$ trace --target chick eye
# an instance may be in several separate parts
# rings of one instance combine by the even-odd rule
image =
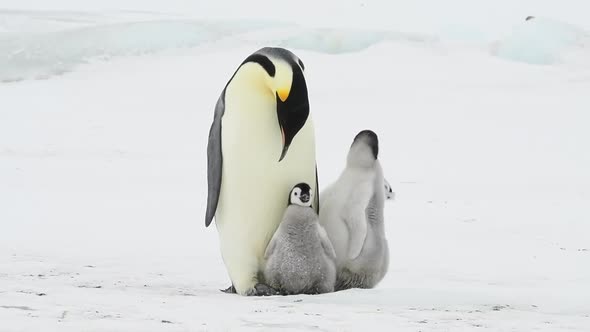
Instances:
[[[295,196],[298,196],[298,193],[296,191]]]

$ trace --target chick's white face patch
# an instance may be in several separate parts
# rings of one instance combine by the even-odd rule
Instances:
[[[311,203],[313,200],[313,194],[311,189],[310,188],[309,193],[303,193],[304,198],[306,195],[307,197],[305,201],[302,200],[302,192],[301,188],[295,187],[291,192],[290,199],[290,203],[293,204],[305,207],[311,207]]]

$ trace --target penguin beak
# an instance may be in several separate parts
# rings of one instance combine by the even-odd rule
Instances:
[[[281,127],[282,145],[283,147],[281,155],[279,159],[279,162],[283,160],[283,159],[286,155],[289,148],[290,144],[285,144],[285,133],[283,128],[281,125]]]
[[[279,162],[283,160],[287,153],[289,147],[288,143],[286,146],[285,137],[285,132],[283,127],[281,124],[280,129],[281,129],[282,143],[283,148],[279,160]],[[284,103],[287,99],[289,95],[290,89],[288,88],[281,88],[276,90],[278,91],[276,92],[277,96],[280,100],[280,101]]]

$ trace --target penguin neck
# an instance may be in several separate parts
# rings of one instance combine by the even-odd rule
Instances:
[[[349,152],[347,156],[347,166],[354,168],[365,168],[370,169],[374,168],[376,163],[378,163],[378,159],[373,155],[373,153],[368,145],[360,143],[354,143],[351,147]]]
[[[381,209],[384,205],[385,196],[384,187],[384,181],[382,169],[378,160],[375,160],[374,164],[370,167],[366,166],[354,166],[348,165],[343,172],[337,182],[347,183],[351,183],[357,186],[361,185],[370,187],[371,197],[372,203],[376,204]]]
[[[348,165],[342,173],[341,177],[345,178],[349,178],[356,179],[357,181],[366,182],[364,181],[374,182],[376,173],[374,167],[359,166],[353,165]]]

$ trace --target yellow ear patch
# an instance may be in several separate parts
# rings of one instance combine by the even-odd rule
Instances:
[[[282,102],[285,102],[289,95],[290,91],[289,89],[279,89],[278,88],[277,93]]]

